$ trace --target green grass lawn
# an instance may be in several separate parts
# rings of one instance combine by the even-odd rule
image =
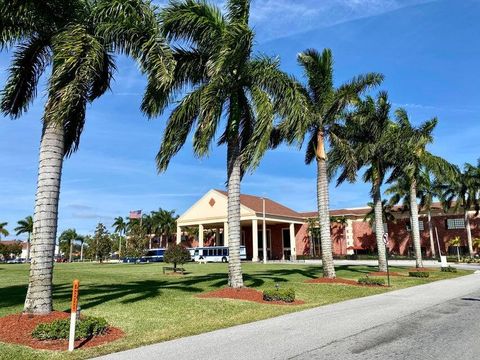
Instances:
[[[427,279],[392,277],[391,289],[329,284],[305,284],[304,280],[322,276],[321,268],[313,265],[302,265],[276,264],[268,265],[247,263],[243,265],[246,286],[262,289],[272,287],[277,283],[282,287],[291,287],[295,289],[297,298],[305,301],[305,305],[295,306],[273,305],[234,300],[214,299],[199,299],[194,295],[227,286],[227,264],[189,264],[185,266],[189,274],[182,276],[162,275],[162,264],[83,264],[56,264],[54,276],[54,310],[64,311],[69,309],[72,281],[77,277],[80,281],[80,304],[84,314],[104,317],[112,325],[120,328],[126,333],[125,337],[110,344],[85,350],[77,350],[72,353],[48,351],[36,351],[26,347],[0,343],[0,359],[39,359],[86,358],[139,346],[267,318],[304,309],[354,298],[382,293],[391,290],[422,284],[441,279],[469,274],[469,271],[460,271],[456,274],[435,272]],[[0,316],[21,312],[28,278],[28,265],[0,264]],[[357,279],[376,268],[365,266],[341,266],[337,268],[337,277]],[[400,268],[392,268],[391,271],[407,271]]]

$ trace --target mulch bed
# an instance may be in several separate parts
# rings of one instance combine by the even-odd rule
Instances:
[[[41,323],[48,323],[60,319],[70,318],[70,313],[55,311],[47,315],[43,315],[13,314],[0,318],[0,341],[8,343],[13,343],[28,346],[35,349],[58,350],[67,350],[68,346],[68,340],[37,340],[30,335],[37,325]],[[75,341],[75,348],[83,348],[92,347],[111,342],[120,338],[124,335],[123,331],[114,327],[109,327],[106,334],[85,339]]]
[[[243,288],[236,289],[232,288],[224,288],[217,290],[200,294],[196,297],[203,298],[226,298],[230,299],[251,301],[264,304],[287,305],[300,305],[306,303],[301,300],[296,300],[290,303],[281,301],[267,301],[263,300],[263,293],[257,290],[245,287]]]
[[[316,278],[314,279],[310,279],[305,281],[305,283],[326,284],[337,284],[348,285],[366,287],[384,287],[381,285],[367,285],[359,284],[357,281],[349,279],[341,278]]]
[[[386,276],[388,275],[387,272],[371,272],[367,274],[370,276]],[[390,272],[389,275],[392,276],[408,276],[408,274],[401,273],[395,272]]]

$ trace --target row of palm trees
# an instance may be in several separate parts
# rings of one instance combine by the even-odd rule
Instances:
[[[27,234],[27,259],[31,258],[30,257],[30,248],[31,236],[33,232],[33,220],[32,216],[28,216],[23,219],[17,222],[17,227],[14,228],[16,235]],[[9,222],[0,222],[0,240],[2,236],[7,237],[10,233],[6,228]]]
[[[59,193],[63,160],[77,150],[85,121],[86,107],[107,91],[115,69],[115,54],[124,54],[134,59],[148,79],[141,109],[148,117],[156,117],[173,105],[156,159],[159,172],[166,171],[171,160],[186,142],[188,134],[193,131],[193,149],[196,156],[206,156],[214,144],[225,146],[227,153],[228,220],[230,256],[228,282],[234,288],[244,286],[240,258],[240,183],[244,174],[255,169],[266,151],[283,143],[301,146],[307,138],[305,163],[317,162],[317,193],[324,277],[335,277],[329,228],[329,176],[338,175],[337,182],[355,181],[360,170],[365,169],[364,180],[370,182],[375,211],[380,270],[385,270],[385,252],[381,242],[382,227],[381,186],[402,176],[408,182],[413,216],[417,213],[416,195],[420,160],[432,162],[432,171],[449,166],[426,151],[436,120],[427,122],[416,128],[411,125],[405,111],[397,110],[395,122],[390,119],[390,104],[386,93],[382,92],[376,97],[361,98],[364,92],[380,84],[384,76],[376,73],[361,75],[338,87],[333,86],[333,57],[330,50],[307,50],[298,56],[298,61],[305,74],[306,84],[281,71],[278,59],[253,52],[255,35],[249,24],[250,0],[226,0],[224,13],[217,6],[198,0],[174,0],[160,10],[145,0],[50,0],[38,1],[0,0],[0,48],[16,48],[0,104],[3,113],[15,118],[24,113],[35,96],[39,79],[46,69],[50,69],[40,148],[39,173],[35,203],[31,264],[28,290],[24,310],[30,313],[46,313],[52,311],[52,257],[57,228]],[[421,254],[417,255],[417,266],[421,266]],[[418,223],[412,228],[418,234]],[[124,231],[119,219],[119,231]]]

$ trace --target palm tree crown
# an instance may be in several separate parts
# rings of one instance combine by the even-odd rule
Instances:
[[[5,236],[5,237],[9,235],[9,233],[7,229],[6,230],[6,226],[9,224],[7,222],[3,222],[1,223],[0,224],[0,238],[1,236]]]

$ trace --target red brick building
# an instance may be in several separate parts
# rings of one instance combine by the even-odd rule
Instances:
[[[320,256],[319,239],[316,238],[314,228],[309,228],[309,222],[314,227],[314,222],[307,220],[316,218],[317,212],[299,213],[270,199],[242,194],[240,198],[241,204],[241,225],[242,243],[246,248],[248,258],[257,261],[263,258],[263,225],[265,221],[266,235],[266,251],[268,259],[287,259],[305,255]],[[177,242],[183,242],[188,246],[228,245],[227,202],[226,192],[219,190],[211,190],[177,219]],[[348,209],[330,210],[331,218],[338,220],[331,223],[332,243],[335,256],[371,253],[376,253],[376,240],[371,224],[363,219],[370,209],[369,207]],[[462,239],[462,251],[467,254],[466,247],[467,235],[462,214],[451,212],[445,213],[438,204],[434,204],[431,214],[431,221],[434,246],[437,254],[439,244],[442,254],[454,252],[448,245],[449,240],[457,236]],[[391,253],[399,255],[408,255],[413,253],[409,214],[397,206],[393,212],[395,220],[383,225],[390,238],[389,248]],[[426,257],[431,255],[431,241],[427,214],[421,211],[419,218],[420,223],[422,251]],[[480,218],[470,212],[470,224],[473,238],[480,237]],[[192,227],[198,227],[198,235],[189,237]]]

